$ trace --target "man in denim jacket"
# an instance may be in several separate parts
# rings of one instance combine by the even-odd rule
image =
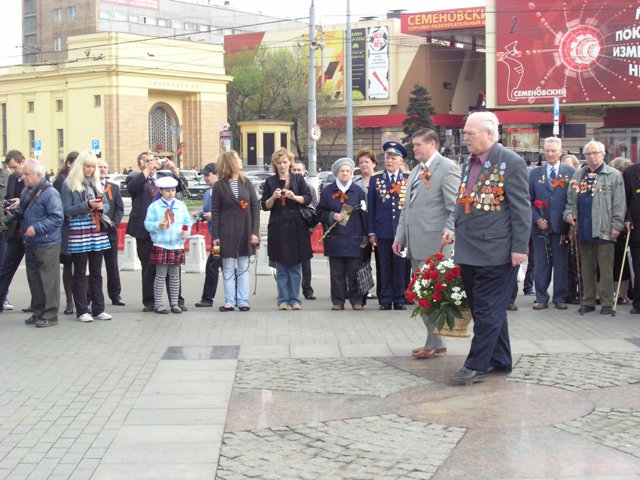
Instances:
[[[36,327],[43,328],[58,324],[59,290],[59,259],[61,239],[61,228],[64,216],[62,203],[59,193],[49,185],[45,177],[45,170],[43,164],[36,160],[30,159],[25,162],[22,175],[26,187],[22,192],[18,212],[23,218],[22,222],[23,238],[25,246],[26,272],[32,299],[33,315],[25,321],[29,325],[35,324]]]

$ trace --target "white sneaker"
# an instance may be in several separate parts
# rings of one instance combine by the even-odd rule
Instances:
[[[100,320],[111,320],[113,317],[109,314],[105,312],[103,312],[101,313],[95,317],[95,319]]]
[[[93,321],[93,317],[88,313],[84,313],[86,314],[83,314],[79,317],[78,318],[79,321],[84,322],[91,322]]]
[[[4,301],[3,305],[3,309],[9,311],[14,310],[14,306],[10,303],[8,299]]]

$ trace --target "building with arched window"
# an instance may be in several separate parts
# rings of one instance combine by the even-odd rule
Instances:
[[[99,140],[101,157],[107,159],[111,171],[120,171],[129,166],[135,166],[136,155],[143,150],[152,150],[175,160],[183,168],[192,168],[216,159],[220,151],[219,133],[226,121],[226,87],[231,78],[225,75],[222,46],[117,33],[99,33],[69,38],[68,60],[55,65],[33,66],[26,65],[4,68],[0,77],[0,107],[2,115],[2,150],[18,149],[30,156],[35,156],[34,143],[38,139],[42,148],[41,157],[47,168],[56,170],[69,151],[91,149],[94,140]]]

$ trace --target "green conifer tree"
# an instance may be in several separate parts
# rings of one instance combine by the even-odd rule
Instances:
[[[412,91],[407,108],[407,118],[403,120],[403,131],[405,136],[402,140],[407,149],[408,155],[407,160],[413,162],[415,158],[410,144],[412,135],[417,131],[423,128],[429,128],[434,129],[434,125],[430,117],[436,113],[432,105],[430,96],[426,88],[416,83]]]

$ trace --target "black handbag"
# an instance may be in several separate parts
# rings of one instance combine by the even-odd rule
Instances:
[[[318,223],[318,219],[316,209],[311,203],[307,205],[298,205],[299,209],[300,215],[309,229],[314,229]],[[300,179],[296,176],[296,189],[298,194],[300,191],[299,183]],[[304,181],[304,179],[301,180]]]
[[[5,232],[5,240],[12,240],[18,238],[20,235],[20,220],[14,217],[11,221],[7,224]]]
[[[106,215],[102,213],[100,213],[100,230],[103,232],[107,233],[111,233],[116,231],[116,227],[112,220]]]
[[[365,295],[370,289],[374,287],[374,282],[372,274],[372,269],[369,263],[364,263],[356,270],[356,274],[358,293],[360,295]]]

